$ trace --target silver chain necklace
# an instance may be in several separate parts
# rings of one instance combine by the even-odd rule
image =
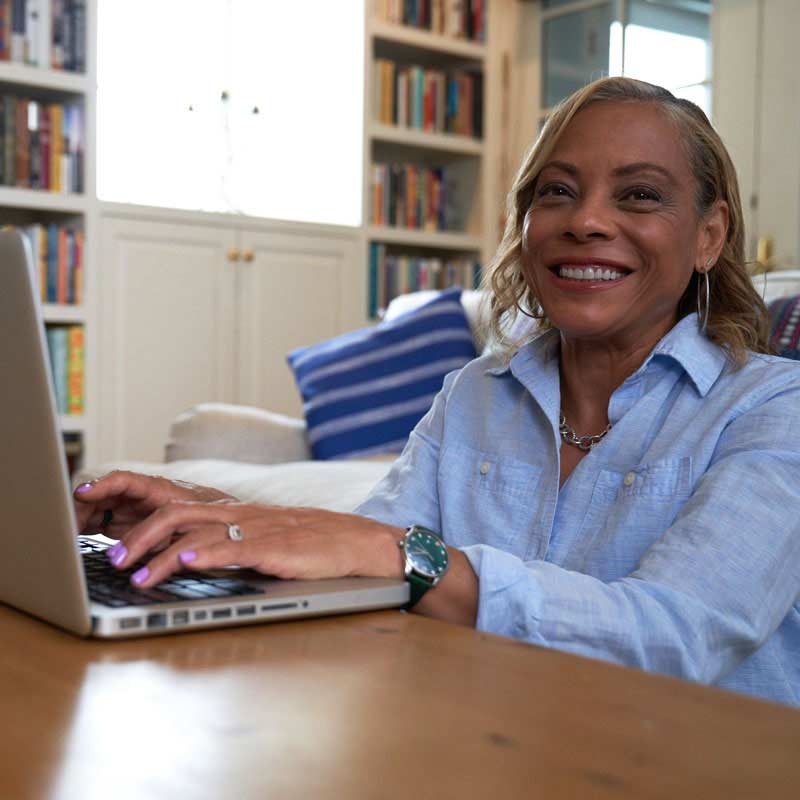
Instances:
[[[566,443],[577,447],[583,451],[589,451],[603,439],[612,427],[610,422],[601,433],[594,435],[578,436],[574,429],[569,426],[562,411],[560,415],[559,430],[562,438]]]

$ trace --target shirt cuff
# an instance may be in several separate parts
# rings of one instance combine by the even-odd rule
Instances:
[[[535,579],[523,561],[510,553],[485,545],[472,545],[460,549],[467,557],[478,578],[479,586],[478,609],[476,628],[482,631],[518,638],[522,634],[528,639],[534,638],[539,619],[541,595],[537,590]]]

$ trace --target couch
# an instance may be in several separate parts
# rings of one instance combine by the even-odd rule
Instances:
[[[202,403],[180,414],[171,425],[163,463],[113,462],[82,470],[76,477],[76,484],[114,469],[128,469],[216,487],[248,502],[319,507],[337,511],[350,511],[364,499],[374,485],[386,474],[395,456],[384,456],[361,460],[311,461],[304,421],[261,409],[220,403]],[[784,271],[754,278],[757,287],[767,302],[800,293],[800,271]],[[489,311],[485,295],[477,291],[464,291],[462,302],[479,353],[485,345],[485,324]],[[430,297],[431,292],[417,292],[395,299],[387,310],[388,319],[415,307]]]

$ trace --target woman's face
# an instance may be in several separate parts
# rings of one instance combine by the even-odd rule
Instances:
[[[675,323],[678,302],[708,247],[709,234],[694,205],[695,181],[674,126],[651,104],[602,102],[580,111],[569,124],[538,177],[532,203],[526,215],[523,232],[523,265],[525,276],[550,320],[566,338],[604,340],[622,347],[654,345]]]

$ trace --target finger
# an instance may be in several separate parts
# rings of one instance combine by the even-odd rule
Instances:
[[[166,494],[169,483],[166,479],[158,477],[148,476],[124,470],[116,470],[90,482],[82,484],[75,489],[73,495],[77,501],[110,507],[108,503],[123,497],[129,501],[140,501],[152,498],[156,503],[161,496]]]
[[[185,533],[215,523],[227,526],[233,517],[236,506],[232,504],[224,506],[213,504],[184,501],[170,501],[156,510],[144,520],[133,527],[125,536],[116,551],[109,554],[113,564],[119,568],[126,568],[140,560],[150,551],[169,540],[174,533]],[[219,534],[224,533],[224,529],[220,529]]]
[[[218,524],[207,526],[200,526],[195,528],[189,533],[171,542],[164,549],[154,556],[131,576],[131,581],[137,588],[149,588],[165,581],[174,573],[181,571],[186,568],[180,557],[181,552],[188,548],[193,550],[204,547],[206,543],[210,543],[220,535],[220,528]]]

